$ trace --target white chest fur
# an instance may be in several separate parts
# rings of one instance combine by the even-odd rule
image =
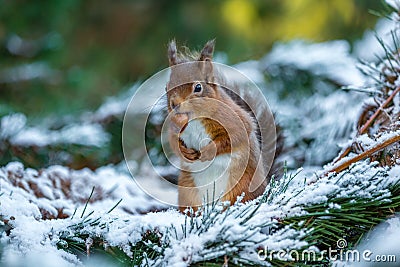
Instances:
[[[198,160],[191,163],[186,162],[182,162],[184,168],[190,172],[195,184],[199,191],[200,197],[203,202],[210,202],[219,198],[222,194],[226,193],[230,174],[231,155],[229,154],[217,155],[212,161],[206,161],[202,162]],[[185,129],[181,134],[180,137],[184,142],[188,148],[199,150],[204,146],[208,144],[211,140],[210,136],[206,132],[204,127],[200,120],[191,120]]]
[[[230,175],[231,154],[224,154],[215,157],[214,160],[202,162],[198,160],[192,163],[184,163],[186,169],[190,170],[192,176],[195,184],[199,192],[200,196],[202,202],[210,202],[216,200],[220,197],[227,192],[227,187]]]
[[[211,140],[210,136],[207,133],[204,126],[199,119],[195,119],[190,121],[189,122],[185,129],[180,135],[180,140],[181,138],[188,148],[192,148],[198,150],[199,150],[210,142]]]

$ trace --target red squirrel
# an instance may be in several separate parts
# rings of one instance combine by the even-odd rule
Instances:
[[[194,54],[186,55],[178,52],[174,41],[170,42],[168,49],[168,56],[171,73],[166,89],[170,125],[169,134],[169,142],[172,150],[180,158],[181,170],[178,180],[178,202],[180,211],[184,212],[189,207],[196,211],[203,203],[217,200],[228,201],[232,205],[244,192],[243,202],[254,199],[263,193],[268,182],[268,171],[263,168],[257,167],[262,157],[261,149],[257,132],[259,127],[251,113],[225,88],[216,82],[219,74],[215,70],[212,60],[215,42],[211,39],[204,47],[198,55]],[[249,190],[249,185],[253,179],[259,186],[254,190]]]

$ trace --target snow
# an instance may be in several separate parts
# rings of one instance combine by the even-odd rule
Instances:
[[[345,143],[355,127],[355,123],[360,114],[361,106],[353,104],[362,102],[367,96],[366,94],[358,94],[336,89],[325,80],[346,86],[351,85],[361,85],[365,83],[365,78],[356,67],[356,61],[350,53],[348,43],[344,41],[336,41],[314,44],[299,40],[286,43],[279,43],[274,46],[271,52],[258,62],[250,61],[235,65],[245,74],[256,79],[256,84],[260,86],[266,97],[271,108],[275,114],[275,120],[283,129],[285,140],[285,146],[290,149],[290,153],[286,153],[283,158],[291,169],[301,166],[321,165],[333,159],[339,151],[341,144]],[[287,88],[294,85],[280,81],[281,78],[298,80],[296,75],[305,71],[317,77],[311,81],[312,92],[297,92],[300,88]],[[265,81],[264,74],[269,74],[271,81]],[[288,95],[285,99],[281,99],[281,94]]]
[[[357,58],[364,60],[371,61],[373,62],[377,60],[377,56],[383,57],[385,52],[383,48],[375,36],[382,38],[383,42],[393,48],[393,40],[391,34],[391,30],[398,29],[398,23],[395,19],[391,20],[384,18],[378,21],[376,25],[374,30],[368,30],[364,33],[363,38],[355,43],[354,48],[354,53]]]
[[[3,139],[9,138],[15,135],[19,132],[25,127],[27,119],[25,115],[19,113],[15,113],[3,117],[1,118],[0,129],[0,138]]]
[[[32,169],[25,169],[20,162],[12,162],[0,169],[1,200],[0,211],[1,217],[8,220],[13,228],[8,236],[2,235],[2,241],[10,244],[4,249],[2,262],[10,266],[25,266],[25,262],[35,263],[39,266],[54,266],[47,262],[52,259],[52,264],[56,263],[60,266],[71,266],[82,265],[81,261],[75,256],[57,248],[60,234],[70,227],[81,221],[85,204],[93,187],[96,188],[84,215],[87,216],[91,211],[95,212],[90,216],[101,216],[102,220],[107,223],[112,231],[105,233],[103,229],[85,229],[89,231],[93,231],[97,234],[104,234],[110,237],[110,244],[121,244],[129,241],[133,243],[141,238],[141,233],[133,231],[139,226],[135,222],[135,214],[155,209],[166,209],[164,205],[150,198],[139,189],[127,173],[117,171],[114,166],[107,166],[100,168],[95,172],[85,169],[76,171],[60,166],[52,166],[39,172]],[[121,198],[122,203],[113,210],[113,216],[121,216],[114,224],[109,223],[113,217],[107,213],[116,203]],[[48,220],[45,216],[56,219],[60,211],[69,216],[75,213],[74,219],[58,219]],[[128,237],[125,233],[129,228],[134,233]],[[154,216],[147,224],[154,221]],[[128,214],[131,221],[127,222]],[[172,220],[162,220],[167,223]]]
[[[396,260],[397,261],[391,262],[385,262],[384,265],[387,266],[398,266],[398,261],[400,258],[400,252],[399,250],[400,242],[398,238],[400,234],[400,217],[395,217],[387,220],[376,227],[370,234],[366,236],[356,248],[361,254],[365,251],[370,251],[371,253],[369,258],[373,260],[365,260],[361,257],[361,262],[349,262],[351,263],[346,265],[355,267],[360,266],[367,267],[371,266],[376,266],[375,257],[376,255],[383,256],[394,255]]]
[[[125,92],[118,96],[112,97],[107,98],[103,104],[95,111],[93,115],[92,115],[95,121],[101,121],[109,117],[113,116],[118,117],[122,117],[126,110],[128,106],[130,100],[132,96],[138,87],[139,87],[140,83],[138,82],[133,85]]]
[[[352,94],[342,91],[336,91],[327,96],[316,94],[303,100],[301,104],[286,102],[279,102],[274,105],[277,109],[277,118],[280,125],[284,129],[285,141],[285,146],[290,147],[297,147],[292,153],[285,156],[290,168],[297,167],[296,162],[301,158],[305,158],[304,166],[316,165],[320,165],[333,159],[339,151],[339,145],[347,142],[350,135],[355,127],[355,123],[360,112],[361,106],[352,104],[361,101],[363,95],[356,94]],[[309,142],[305,145],[305,140]]]
[[[400,10],[400,1],[398,0],[385,0],[385,2],[395,9],[398,10]]]
[[[265,81],[264,76],[260,67],[260,65],[259,61],[252,60],[250,61],[242,62],[235,65],[234,64],[234,68],[238,70],[248,77],[250,80],[259,85],[263,85]]]
[[[53,166],[47,169],[43,169],[39,173],[31,169],[24,170],[23,165],[16,162],[12,162],[5,166],[0,172],[1,190],[4,195],[12,194],[5,200],[3,199],[1,208],[11,214],[17,207],[12,205],[13,198],[26,198],[29,206],[34,205],[53,215],[57,215],[59,209],[71,216],[77,204],[84,205],[91,192],[93,187],[95,188],[94,194],[88,207],[95,209],[110,209],[119,199],[123,199],[122,203],[117,207],[117,210],[134,214],[156,208],[163,208],[164,206],[149,197],[136,186],[129,174],[118,172],[113,166],[107,166],[100,168],[94,172],[87,169],[77,170],[71,170],[65,167],[59,166]],[[36,209],[28,209],[29,212],[34,211],[34,217],[40,217]],[[77,211],[82,210],[80,206]]]
[[[364,134],[362,135],[361,135],[357,137],[356,136],[355,142],[359,143],[360,144],[362,145],[360,146],[367,147],[365,148],[369,147],[375,143],[374,140],[371,139],[368,135],[369,134]]]
[[[28,64],[21,64],[21,65],[4,69],[0,73],[0,83],[14,83],[24,81],[37,79],[41,79],[53,84],[60,80],[61,76],[61,72],[58,70],[51,69],[47,63],[41,62],[36,62]]]
[[[89,124],[73,125],[66,126],[58,131],[52,131],[34,127],[29,127],[19,132],[13,137],[10,140],[13,145],[26,146],[43,146],[60,143],[68,144],[72,144],[94,146],[100,147],[109,141],[109,137],[107,133],[105,133],[101,126],[97,124]]]
[[[364,82],[364,78],[355,66],[356,61],[351,57],[349,56],[350,46],[346,41],[334,41],[322,43],[313,43],[311,44],[301,40],[296,40],[285,44],[276,44],[268,55],[262,60],[262,64],[273,70],[273,66],[277,64],[286,65],[293,65],[301,69],[310,71],[316,75],[326,76],[344,85],[362,85]]]
[[[18,146],[44,146],[58,144],[71,144],[93,146],[100,147],[104,145],[109,141],[110,137],[104,130],[101,125],[97,124],[82,123],[78,124],[71,124],[64,127],[59,130],[50,130],[43,127],[30,127],[25,124],[27,120],[25,115],[17,113],[2,117],[0,127],[0,139],[9,140],[11,144]]]

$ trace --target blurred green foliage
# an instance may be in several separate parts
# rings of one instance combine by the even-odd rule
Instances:
[[[352,41],[360,37],[365,29],[373,27],[377,18],[368,13],[368,9],[379,10],[381,3],[375,0],[294,0],[253,0],[191,1],[145,0],[127,1],[89,0],[85,1],[71,0],[58,1],[48,0],[35,1],[21,0],[0,0],[0,116],[13,111],[22,112],[34,117],[53,114],[58,115],[75,114],[98,107],[105,96],[113,95],[138,80],[142,80],[167,66],[166,53],[166,44],[174,37],[180,45],[185,45],[191,48],[200,48],[208,39],[217,38],[217,51],[231,63],[252,59],[257,59],[268,52],[274,41],[285,41],[295,38],[301,38],[313,41],[323,41],[333,39],[345,39]]]

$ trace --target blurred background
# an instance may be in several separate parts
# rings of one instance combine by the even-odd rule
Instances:
[[[96,0],[81,1],[75,0],[54,1],[0,0],[0,115],[13,111],[25,113],[29,116],[42,116],[52,114],[75,113],[96,108],[101,104],[105,96],[114,95],[139,80],[143,80],[167,66],[166,53],[166,44],[174,37],[178,43],[199,50],[208,39],[217,38],[217,51],[222,51],[226,57],[226,63],[231,64],[251,59],[258,59],[269,51],[275,41],[286,41],[297,38],[305,39],[315,42],[336,39],[345,39],[351,42],[361,37],[364,30],[375,25],[377,17],[370,14],[368,10],[379,10],[381,2],[374,0],[323,0],[319,1],[307,0],[287,0],[249,1],[245,0],[199,1],[140,0],[136,1],[120,0],[116,1]]]
[[[276,42],[287,42],[294,39],[300,39],[315,42],[343,39],[349,41],[351,53],[354,42],[362,37],[365,30],[373,28],[379,18],[368,11],[381,9],[381,2],[374,0],[267,0],[178,1],[160,0],[115,1],[97,0],[80,1],[76,0],[52,1],[0,0],[0,114],[3,118],[0,133],[0,165],[16,159],[35,168],[56,164],[64,164],[74,168],[88,167],[95,168],[103,164],[120,162],[122,158],[120,138],[121,121],[101,114],[106,109],[112,109],[112,105],[102,106],[109,97],[121,94],[167,66],[166,50],[167,44],[171,39],[176,39],[178,44],[199,50],[208,39],[217,38],[216,55],[222,63],[233,64],[250,60],[258,60],[268,53]],[[71,141],[69,137],[77,132],[88,135],[83,137],[79,136]],[[15,138],[22,128],[29,133]],[[87,116],[81,115],[94,110],[98,111],[95,115]],[[304,85],[311,86],[307,81],[299,81]],[[281,78],[287,79],[285,72]],[[99,139],[93,140],[95,134]]]

